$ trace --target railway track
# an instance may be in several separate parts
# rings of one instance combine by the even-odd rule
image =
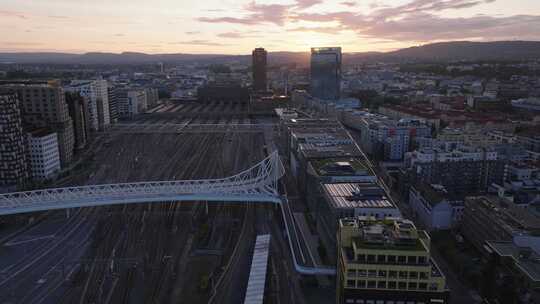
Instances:
[[[193,235],[197,228],[195,219],[205,217],[213,224],[208,236],[210,241],[223,247],[223,255],[241,261],[244,257],[233,254],[234,245],[243,243],[249,227],[253,227],[248,207],[217,205],[207,215],[203,204],[182,204],[170,203],[86,208],[73,212],[57,236],[58,242],[44,243],[34,248],[30,256],[14,264],[13,269],[7,269],[8,276],[0,277],[0,284],[9,284],[10,294],[0,293],[0,300],[9,300],[13,295],[22,294],[31,281],[38,281],[45,273],[49,278],[29,291],[27,297],[29,303],[50,302],[53,298],[55,303],[152,303],[177,302],[177,298],[171,297],[175,288],[181,289],[190,284],[189,279],[177,282],[182,257],[191,251]],[[136,136],[114,136],[113,144],[99,153],[97,161],[101,166],[89,169],[94,173],[75,177],[70,183],[97,183],[168,179],[184,179],[204,177],[219,177],[234,173],[261,159],[257,153],[264,144],[253,134],[231,134],[224,133],[192,134],[180,135],[146,135],[139,140]],[[188,121],[193,123],[197,118],[185,118],[179,113],[178,118],[146,117],[140,121],[156,123]],[[250,118],[231,118],[201,118],[202,123],[231,122],[249,122]],[[232,220],[219,223],[220,218],[233,218],[243,225],[241,238],[235,233]],[[210,112],[231,107],[225,103],[216,103],[206,109]],[[37,263],[42,264],[32,272],[25,271]],[[190,106],[174,106],[175,111],[182,111]],[[48,253],[52,253],[49,259],[44,258]]]

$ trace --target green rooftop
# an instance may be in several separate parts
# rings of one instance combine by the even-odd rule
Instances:
[[[329,175],[352,175],[361,174],[369,171],[369,168],[364,158],[326,158],[324,159],[316,159],[310,161],[317,174],[322,176]]]

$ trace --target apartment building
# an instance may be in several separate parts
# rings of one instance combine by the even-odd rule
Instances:
[[[30,168],[31,176],[34,181],[44,181],[56,178],[61,169],[59,152],[57,134],[47,129],[38,129],[27,133],[28,159]]]
[[[74,132],[75,140],[75,149],[81,149],[85,148],[90,138],[91,134],[90,109],[89,110],[88,98],[83,97],[77,92],[66,92],[66,101],[68,105],[69,113],[73,121]]]
[[[0,188],[4,188],[7,190],[16,189],[24,186],[28,178],[26,153],[22,121],[19,101],[16,94],[9,94],[0,94]]]
[[[453,193],[449,193],[443,185],[431,184],[420,182],[411,187],[409,191],[409,204],[413,211],[415,218],[418,219],[427,230],[445,230],[453,228],[460,223],[463,216],[464,208],[463,199],[454,197]]]
[[[118,88],[114,86],[110,85],[109,85],[107,89],[109,102],[109,109],[110,119],[111,123],[115,123],[117,122],[119,118],[118,99],[119,98],[118,93]]]
[[[69,113],[69,109],[65,99],[65,92],[58,81],[27,81],[1,82],[1,89],[8,90],[12,90],[17,93],[20,103],[22,115],[23,125],[29,129],[45,128],[49,128],[58,135],[59,151],[62,168],[66,166],[72,161],[75,143],[73,121]]]
[[[90,116],[89,118],[91,127],[91,129],[96,131],[106,129],[110,124],[110,113],[109,104],[108,85],[106,80],[100,79],[95,80],[73,80],[70,85],[66,87],[66,91],[77,92],[82,96],[88,99],[89,112]]]
[[[442,185],[449,192],[464,196],[472,194],[485,192],[492,183],[500,183],[503,179],[506,160],[500,159],[498,153],[489,147],[485,148],[468,146],[447,142],[442,142],[433,147],[426,147],[407,153],[405,162],[413,183],[422,182]]]
[[[415,138],[431,138],[431,127],[426,124],[423,120],[413,119],[406,119],[394,120],[382,115],[366,113],[363,115],[357,115],[352,118],[347,120],[347,125],[360,131],[361,137],[360,143],[363,150],[367,153],[372,155],[380,160],[389,161],[402,161],[406,152],[410,152],[412,148],[412,144]]]

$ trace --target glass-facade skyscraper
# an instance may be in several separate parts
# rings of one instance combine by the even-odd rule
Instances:
[[[311,95],[314,97],[326,100],[335,100],[340,98],[341,84],[341,73],[342,55],[340,47],[325,47],[323,48],[311,48],[311,55],[310,86]]]

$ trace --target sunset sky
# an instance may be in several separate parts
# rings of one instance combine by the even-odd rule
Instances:
[[[264,1],[214,0],[0,0],[0,51],[55,51],[79,53],[96,51],[109,52],[130,51],[152,53],[207,53],[248,54],[253,47],[262,46],[271,51],[304,51],[313,46],[342,46],[345,52],[385,51],[437,41],[458,40],[490,41],[497,40],[540,40],[540,0],[314,0],[268,0]]]

